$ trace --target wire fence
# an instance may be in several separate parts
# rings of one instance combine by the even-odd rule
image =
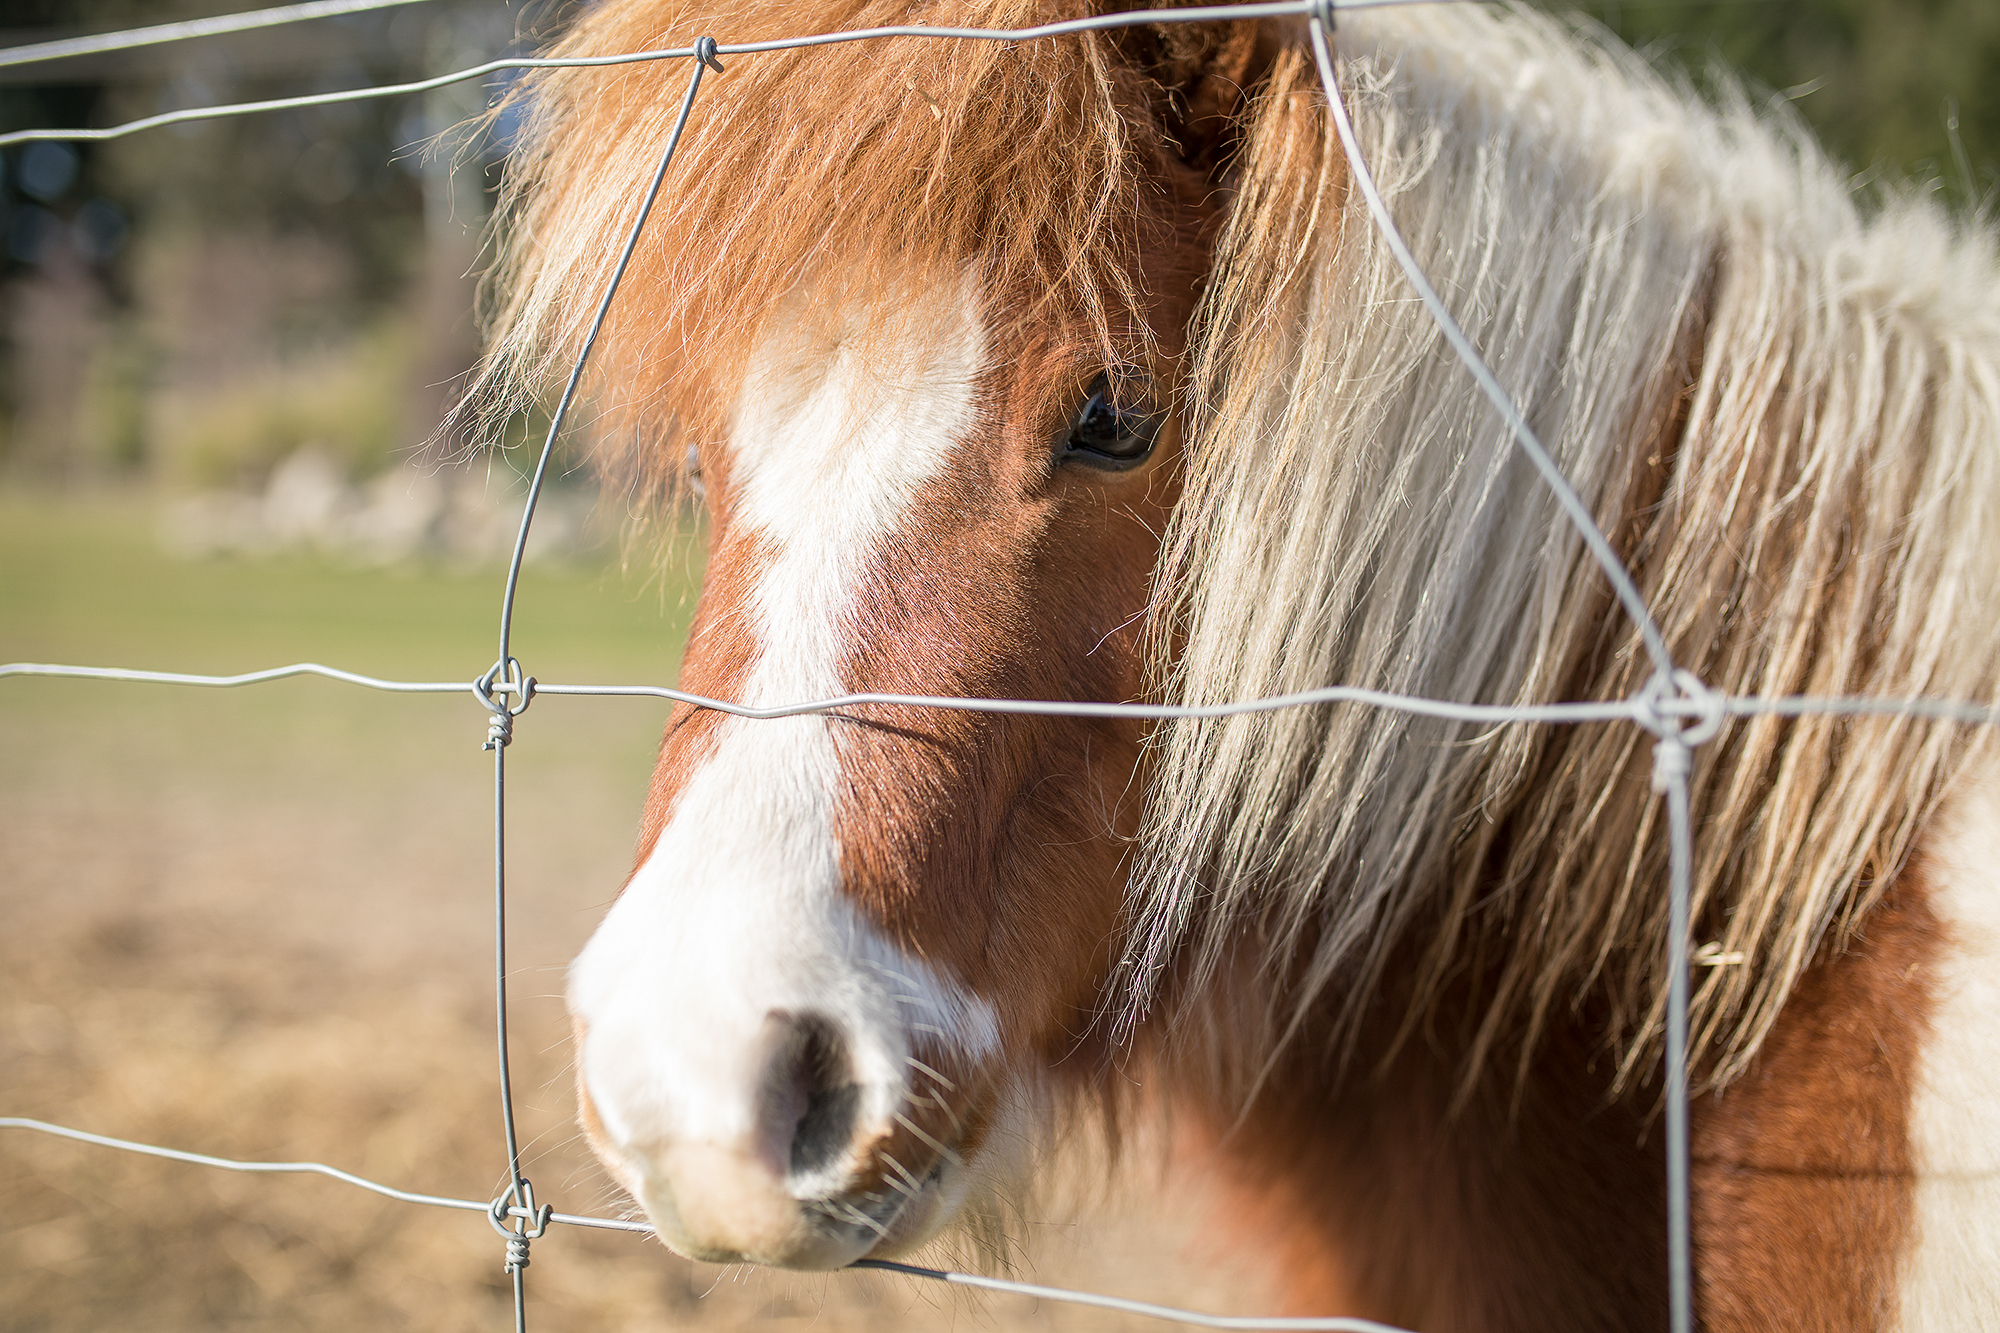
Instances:
[[[310,662],[227,676],[31,663],[0,664],[0,676],[42,676],[227,688],[307,675],[398,693],[471,693],[487,712],[494,792],[494,1002],[507,1189],[488,1203],[402,1190],[317,1162],[240,1161],[125,1140],[28,1118],[0,1116],[0,1128],[28,1130],[119,1150],[235,1172],[322,1175],[400,1202],[483,1213],[505,1241],[505,1270],[511,1275],[515,1329],[526,1330],[525,1280],[531,1243],[554,1224],[652,1235],[645,1222],[563,1213],[539,1201],[523,1167],[514,1114],[507,1005],[506,754],[516,721],[538,694],[655,697],[751,719],[789,717],[873,704],[994,713],[1157,720],[1211,718],[1342,703],[1468,723],[1630,723],[1654,737],[1652,790],[1667,803],[1670,850],[1669,994],[1666,1014],[1665,1101],[1669,1324],[1674,1333],[1690,1333],[1693,1324],[1689,1208],[1687,1027],[1692,836],[1689,812],[1690,757],[1734,718],[1758,715],[1899,715],[1970,724],[2000,723],[2000,709],[1961,702],[1915,698],[1734,696],[1716,691],[1677,663],[1635,582],[1585,505],[1422,270],[1401,234],[1360,149],[1342,95],[1331,45],[1337,11],[1446,0],[1277,0],[1265,3],[1128,11],[1014,30],[913,25],[817,34],[735,45],[704,36],[688,46],[577,59],[503,58],[414,82],[174,111],[100,129],[31,129],[0,135],[0,147],[40,140],[101,141],[183,122],[418,93],[507,71],[678,60],[691,62],[687,90],[543,439],[501,591],[497,660],[471,681],[424,682],[383,679]],[[758,708],[662,686],[541,684],[512,653],[513,616],[525,549],[551,461],[597,339],[669,170],[706,73],[727,56],[887,39],[952,39],[1015,42],[1147,24],[1241,21],[1280,17],[1304,18],[1330,116],[1374,224],[1433,320],[1574,527],[1638,631],[1655,670],[1645,686],[1625,699],[1514,706],[1464,704],[1338,685],[1220,705],[1196,706],[865,693]],[[1407,1333],[1374,1321],[1343,1317],[1266,1318],[1208,1314],[1107,1295],[871,1259],[852,1266],[1218,1329]],[[315,0],[309,3],[0,51],[0,67],[419,3],[427,0]]]

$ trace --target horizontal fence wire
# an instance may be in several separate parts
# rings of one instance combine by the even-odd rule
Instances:
[[[258,10],[43,42],[0,50],[0,68],[99,54],[112,53],[199,38],[220,36],[308,21],[438,2],[434,0],[309,0],[305,3]]]
[[[496,1200],[493,1204],[398,1189],[319,1162],[278,1162],[231,1159],[131,1141],[23,1117],[0,1117],[0,1129],[28,1130],[131,1153],[243,1173],[320,1175],[401,1202],[509,1218],[644,1235],[655,1235],[655,1227],[645,1222],[534,1210]],[[1111,1296],[882,1260],[859,1260],[850,1267],[929,1279],[955,1285],[1088,1306],[1217,1329],[1290,1330],[1309,1333],[1410,1333],[1380,1322],[1348,1317],[1261,1317],[1216,1315]]]
[[[484,675],[467,682],[399,682],[308,662],[230,676],[25,663],[0,665],[0,677],[50,677],[230,688],[310,675],[393,693],[472,694],[489,714],[487,747],[495,754],[495,991],[502,1111],[510,1183],[491,1204],[398,1190],[318,1162],[246,1162],[142,1144],[24,1118],[0,1118],[0,1127],[33,1130],[91,1144],[239,1172],[320,1174],[400,1201],[484,1213],[507,1240],[516,1330],[524,1330],[527,1247],[551,1223],[652,1234],[647,1223],[560,1213],[538,1204],[521,1167],[510,1084],[506,973],[505,755],[515,718],[539,695],[651,697],[755,720],[828,713],[864,706],[896,706],[994,713],[1149,720],[1217,719],[1285,709],[1349,704],[1477,725],[1630,723],[1655,737],[1654,788],[1668,807],[1670,936],[1666,1055],[1666,1130],[1670,1329],[1686,1333],[1692,1328],[1687,1145],[1687,978],[1690,959],[1688,909],[1693,844],[1687,787],[1693,749],[1713,739],[1729,719],[1754,716],[1897,715],[1968,724],[2000,722],[2000,708],[1949,699],[1723,695],[1677,666],[1644,598],[1592,516],[1413,257],[1360,151],[1341,95],[1332,45],[1336,12],[1438,0],[1279,0],[1267,3],[1121,12],[1021,29],[950,28],[914,24],[733,45],[705,36],[689,46],[575,59],[507,58],[408,83],[174,111],[103,129],[26,130],[0,136],[0,147],[41,139],[96,141],[192,121],[416,93],[505,71],[690,59],[688,90],[554,415],[537,461],[504,585],[497,661]],[[719,57],[896,38],[1024,41],[1142,24],[1250,20],[1304,17],[1331,118],[1375,227],[1441,332],[1554,498],[1638,630],[1656,671],[1646,685],[1625,699],[1524,705],[1439,701],[1340,685],[1211,706],[864,693],[757,708],[658,685],[540,685],[511,654],[512,623],[523,553],[548,468],[592,348],[669,168],[706,69],[720,69]],[[1327,1333],[1400,1333],[1386,1325],[1353,1318],[1260,1318],[1205,1314],[1107,1296],[879,1260],[862,1260],[858,1267],[1225,1329],[1318,1330]],[[317,3],[0,51],[0,67],[393,6],[421,0],[321,0]]]
[[[165,126],[284,110],[303,109],[420,93],[505,72],[563,68],[586,68],[690,58],[698,54],[694,45],[577,58],[504,57],[419,80],[296,96],[180,109],[101,128],[34,128],[0,134],[0,147],[34,141],[102,142]],[[1165,11],[1127,11],[1019,29],[989,29],[910,25],[855,30],[740,44],[715,43],[712,55],[731,56],[893,38],[1022,41],[1159,22],[1214,22],[1283,17],[1303,17],[1315,11],[1313,0],[1265,0],[1259,3],[1209,6]],[[1334,9],[1352,10],[1438,4],[1442,0],[1335,0]],[[61,58],[56,54],[8,60],[12,52],[0,51],[0,64]],[[1495,0],[1460,0],[1472,3],[1499,3]]]
[[[652,698],[754,720],[837,713],[865,706],[891,706],[994,714],[1144,720],[1210,720],[1316,706],[1351,704],[1445,720],[1488,725],[1628,722],[1649,727],[1662,717],[1701,722],[1719,712],[1730,718],[1761,716],[1901,716],[1974,725],[2000,723],[2000,708],[1968,702],[1916,697],[1707,695],[1705,699],[1630,697],[1624,700],[1517,705],[1461,703],[1355,687],[1333,686],[1217,704],[1186,705],[863,692],[771,706],[756,706],[658,685],[545,683],[529,679],[527,691],[532,697]],[[523,691],[519,683],[470,681],[454,682],[391,680],[314,663],[301,663],[232,675],[213,675],[25,662],[0,664],[0,676],[43,677],[230,688],[303,677],[323,678],[385,692],[415,694],[517,695]]]

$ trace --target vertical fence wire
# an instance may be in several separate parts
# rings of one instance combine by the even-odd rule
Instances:
[[[513,618],[522,567],[536,509],[555,450],[595,346],[677,150],[707,69],[721,70],[712,37],[697,40],[688,86],[665,146],[571,370],[537,458],[505,578],[499,624],[499,658],[483,680],[482,700],[491,712],[486,748],[494,754],[494,912],[495,1004],[500,1092],[509,1181],[506,1196],[523,1212],[508,1242],[507,1272],[511,1275],[516,1333],[526,1333],[524,1271],[528,1265],[528,1242],[540,1235],[547,1217],[537,1218],[532,1186],[523,1174],[512,1087],[508,1019],[506,896],[506,750],[511,742],[513,720],[532,703],[535,681],[521,669],[511,650]]]
[[[1690,1333],[1693,1326],[1688,1097],[1689,910],[1691,891],[1692,838],[1689,805],[1690,754],[1687,746],[1676,734],[1656,741],[1655,788],[1667,800],[1670,830],[1669,993],[1664,1056],[1666,1076],[1665,1110],[1670,1333]]]
[[[1626,567],[1560,467],[1455,318],[1406,243],[1375,180],[1348,114],[1330,45],[1335,22],[1333,0],[1316,0],[1307,30],[1328,106],[1354,185],[1361,191],[1379,235],[1458,359],[1494,409],[1614,589],[1616,597],[1638,629],[1655,669],[1653,692],[1660,695],[1685,680],[1696,691],[1701,685],[1678,670],[1649,606]],[[1692,859],[1688,818],[1688,751],[1677,719],[1663,719],[1656,725],[1656,792],[1668,800],[1670,811],[1670,908],[1667,1033],[1664,1052],[1668,1267],[1670,1333],[1690,1333],[1692,1314],[1689,1217],[1687,1070],[1688,866]]]

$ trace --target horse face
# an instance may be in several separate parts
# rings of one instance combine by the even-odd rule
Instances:
[[[1088,1032],[1117,940],[1125,845],[1137,822],[1137,724],[861,705],[832,714],[760,721],[683,708],[670,720],[651,794],[641,864],[572,972],[583,1120],[599,1153],[676,1249],[692,1257],[823,1269],[919,1244],[1019,1152],[1023,1117],[1052,1080],[1102,1068]],[[836,299],[798,304],[758,346],[731,413],[726,441],[699,459],[711,518],[711,558],[681,677],[686,689],[763,706],[864,691],[1091,700],[1134,698],[1142,688],[1139,637],[1159,538],[1178,486],[1178,428],[1168,413],[1170,364],[1106,369],[1098,341],[1058,320],[996,319],[995,310],[1021,307],[967,278],[910,289],[893,319]]]

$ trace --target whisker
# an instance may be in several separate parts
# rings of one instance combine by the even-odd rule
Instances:
[[[885,1227],[868,1215],[862,1210],[850,1204],[843,1203],[838,1205],[856,1220],[874,1230],[880,1238],[887,1240],[887,1232]]]
[[[899,982],[915,991],[923,989],[916,981],[872,959],[864,959],[865,964],[874,970],[889,978]]]
[[[948,1091],[957,1091],[956,1084],[925,1063],[912,1057],[906,1057],[906,1063],[923,1073]]]
[[[920,1182],[895,1158],[884,1150],[877,1154],[878,1158],[902,1177],[902,1182],[885,1177],[884,1181],[910,1198],[915,1199],[922,1187]]]
[[[964,1166],[963,1159],[953,1150],[920,1128],[901,1112],[895,1112],[894,1119],[920,1140],[943,1156],[955,1166]]]

